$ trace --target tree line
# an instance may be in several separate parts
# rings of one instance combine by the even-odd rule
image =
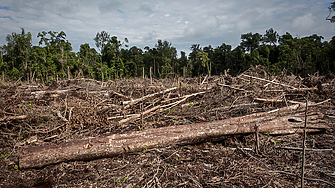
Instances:
[[[81,44],[78,52],[73,52],[71,44],[66,38],[66,32],[45,31],[38,33],[39,45],[33,46],[31,33],[22,28],[20,33],[12,33],[7,35],[6,40],[7,44],[1,46],[1,56],[0,73],[5,77],[13,79],[19,79],[23,81],[36,80],[43,82],[50,80],[80,77],[91,78],[104,81],[112,79],[138,77],[151,74],[154,78],[164,78],[178,75],[188,77],[196,76],[204,74],[209,75],[219,75],[228,69],[230,74],[236,75],[246,70],[252,65],[264,65],[269,73],[278,73],[284,70],[289,74],[299,75],[303,77],[318,72],[321,76],[335,71],[335,36],[329,41],[323,41],[324,37],[315,34],[301,38],[292,36],[288,31],[281,36],[271,28],[267,30],[264,35],[252,32],[241,35],[241,43],[233,50],[231,45],[223,43],[215,48],[210,45],[202,47],[198,44],[191,45],[189,55],[181,50],[179,58],[177,50],[169,41],[159,39],[153,48],[146,46],[143,50],[135,46],[129,47],[129,42],[127,38],[121,40],[105,31],[98,32],[93,39],[99,52],[88,44]]]

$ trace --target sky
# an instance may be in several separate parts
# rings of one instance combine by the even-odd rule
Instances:
[[[317,34],[323,36],[325,41],[329,41],[335,34],[334,25],[325,19],[329,13],[328,8],[333,0],[229,0],[110,0],[12,0],[0,0],[0,46],[6,44],[5,37],[13,32],[21,34],[21,27],[33,35],[33,44],[38,45],[37,33],[44,31],[64,31],[67,35],[66,39],[72,44],[73,50],[77,52],[81,44],[88,43],[92,47],[96,47],[93,39],[98,32],[105,31],[121,40],[126,37],[129,41],[129,46],[136,46],[144,50],[145,45],[154,48],[158,39],[169,41],[179,51],[189,53],[192,44],[198,44],[202,47],[210,45],[215,48],[223,43],[229,44],[234,48],[241,43],[241,34],[254,33],[265,34],[266,30],[272,28],[281,35],[288,32],[294,37],[302,37]]]

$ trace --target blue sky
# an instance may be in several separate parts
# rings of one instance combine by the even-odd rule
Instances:
[[[328,16],[328,6],[334,1],[328,0],[323,1],[317,0],[234,0],[154,0],[97,0],[93,1],[87,0],[59,0],[55,1],[45,0],[0,0],[0,45],[5,44],[6,35],[15,32],[20,33],[22,28],[32,33],[34,45],[38,45],[37,33],[43,31],[64,31],[67,35],[67,39],[72,43],[73,51],[78,51],[80,44],[89,43],[91,47],[95,47],[93,39],[97,32],[104,31],[116,36],[120,39],[127,37],[131,46],[136,46],[142,49],[146,46],[154,47],[158,39],[167,40],[180,51],[189,53],[189,49],[192,44],[199,44],[203,46],[211,45],[215,48],[223,43],[229,44],[235,47],[241,43],[240,35],[250,32],[264,34],[267,29],[272,28],[281,35],[289,32],[295,37],[304,37],[315,33],[324,37],[328,42],[335,34],[334,25],[324,19]]]

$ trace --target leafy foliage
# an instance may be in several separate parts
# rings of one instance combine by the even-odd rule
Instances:
[[[23,27],[21,33],[8,34],[6,38],[7,44],[1,45],[0,68],[0,73],[11,79],[20,79],[27,82],[32,80],[43,82],[59,79],[84,77],[105,81],[111,79],[137,77],[143,76],[143,69],[146,76],[152,71],[152,76],[158,78],[173,77],[177,75],[188,76],[197,76],[203,74],[218,75],[228,70],[233,76],[246,70],[252,65],[262,65],[268,68],[269,73],[279,73],[284,70],[288,73],[304,76],[318,72],[323,75],[335,71],[335,36],[329,41],[323,41],[323,37],[315,34],[301,38],[294,37],[288,32],[281,36],[271,28],[267,30],[264,35],[257,33],[251,33],[241,34],[241,44],[233,49],[231,45],[225,44],[215,47],[210,45],[202,47],[198,44],[191,45],[189,55],[182,51],[178,59],[177,50],[169,41],[158,40],[154,48],[146,47],[143,50],[135,46],[129,47],[127,38],[121,40],[104,31],[97,33],[94,39],[96,46],[100,53],[88,44],[81,44],[78,53],[72,52],[72,45],[66,38],[65,32],[45,31],[38,33],[39,46],[32,46],[32,36],[30,32],[26,33]]]

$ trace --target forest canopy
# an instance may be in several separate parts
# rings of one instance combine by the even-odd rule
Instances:
[[[1,45],[0,72],[3,77],[25,81],[36,80],[43,82],[59,79],[82,77],[106,81],[112,79],[138,77],[143,76],[143,69],[145,75],[148,75],[151,68],[153,77],[158,78],[172,77],[176,75],[187,77],[202,75],[219,75],[228,70],[230,74],[236,75],[246,70],[252,65],[262,65],[266,67],[268,72],[276,74],[285,71],[289,74],[299,75],[303,77],[318,72],[321,76],[335,71],[335,36],[329,41],[323,41],[324,37],[314,34],[302,38],[294,37],[288,32],[280,36],[271,28],[266,30],[264,34],[252,33],[241,34],[241,43],[233,50],[231,45],[223,43],[219,46],[214,47],[210,45],[201,47],[199,43],[190,46],[191,51],[188,55],[182,50],[178,58],[178,51],[169,41],[158,40],[153,49],[148,46],[142,49],[135,46],[129,47],[127,38],[121,40],[116,36],[112,36],[106,31],[99,32],[93,39],[96,45],[96,49],[87,44],[81,44],[78,52],[73,52],[71,44],[66,38],[66,32],[46,31],[38,33],[39,45],[35,47],[32,43],[32,34],[22,28],[20,33],[12,33],[7,35],[6,40],[7,44]]]

